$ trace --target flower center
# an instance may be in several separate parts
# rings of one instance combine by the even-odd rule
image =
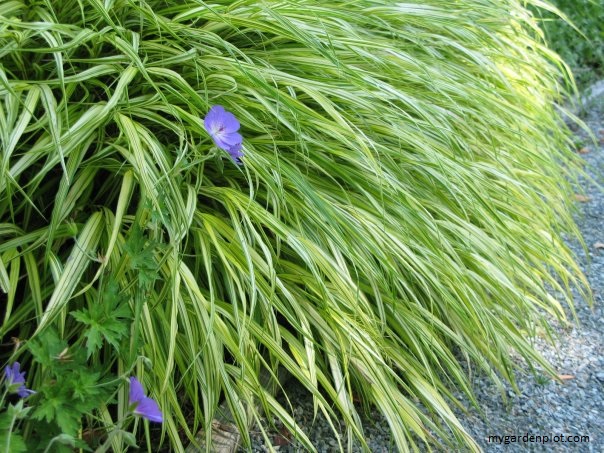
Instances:
[[[225,129],[224,125],[220,124],[214,124],[212,127],[212,129],[213,135],[217,135],[219,136],[223,135]]]

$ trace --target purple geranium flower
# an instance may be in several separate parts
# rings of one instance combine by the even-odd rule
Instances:
[[[134,414],[144,417],[153,422],[159,423],[163,422],[163,416],[156,402],[151,398],[147,397],[144,393],[143,387],[138,379],[134,377],[130,377],[129,405],[134,406],[133,410]]]
[[[37,392],[26,388],[25,383],[25,372],[20,372],[20,366],[19,362],[15,362],[12,366],[5,366],[5,377],[7,384],[10,393],[17,393],[19,397],[24,398]]]
[[[241,125],[232,112],[227,112],[221,105],[216,105],[211,108],[204,120],[204,126],[218,147],[228,152],[237,164],[241,164],[240,158],[244,156],[241,151],[242,143],[242,136],[237,132]]]

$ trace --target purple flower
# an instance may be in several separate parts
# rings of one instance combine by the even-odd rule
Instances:
[[[26,388],[25,383],[25,372],[20,372],[20,366],[19,362],[15,362],[12,366],[5,366],[5,377],[7,384],[10,393],[17,393],[19,397],[24,398],[37,392]]]
[[[241,125],[232,112],[227,112],[220,104],[212,107],[205,117],[204,122],[205,129],[210,135],[218,147],[228,152],[237,164],[241,164],[240,158],[244,156],[241,151],[242,143],[242,136],[237,132]]]
[[[159,423],[163,422],[163,416],[156,402],[151,398],[147,397],[144,393],[143,387],[138,379],[134,377],[130,377],[129,405],[134,406],[133,410],[134,414],[141,416],[153,422]]]

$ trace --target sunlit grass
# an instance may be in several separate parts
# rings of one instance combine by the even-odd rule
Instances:
[[[569,302],[571,286],[586,284],[560,234],[578,232],[571,218],[570,184],[580,165],[553,103],[559,97],[563,64],[534,37],[532,19],[517,1],[424,1],[419,4],[372,1],[214,1],[62,1],[30,3],[14,0],[0,4],[0,287],[7,294],[1,341],[16,335],[26,341],[53,325],[70,344],[82,334],[70,311],[99,302],[100,287],[111,280],[129,300],[135,319],[127,346],[118,355],[108,344],[90,359],[123,376],[133,367],[164,413],[167,439],[178,452],[202,428],[208,435],[219,404],[226,399],[248,444],[247,424],[259,420],[259,408],[280,418],[308,449],[313,447],[285,408],[259,382],[260,371],[284,369],[315,395],[316,409],[348,425],[347,435],[365,441],[353,393],[383,412],[401,452],[434,441],[428,430],[452,442],[475,446],[449,408],[450,390],[457,385],[471,397],[470,383],[457,358],[464,357],[487,374],[513,379],[512,350],[552,372],[529,344],[528,336],[545,311],[564,319],[564,306],[551,297],[546,287],[561,291]],[[214,146],[202,123],[206,112],[217,103],[234,113],[242,125],[244,164],[240,167]],[[127,411],[125,395],[119,395],[116,407],[98,408],[106,424]]]

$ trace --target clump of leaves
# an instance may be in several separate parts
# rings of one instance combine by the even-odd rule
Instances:
[[[33,346],[32,375],[44,385],[43,395],[62,407],[64,398],[74,398],[64,418],[51,403],[35,415],[72,434],[80,416],[87,423],[113,427],[129,409],[126,395],[118,390],[115,402],[101,390],[80,404],[82,394],[135,367],[163,413],[165,439],[178,452],[201,431],[209,440],[219,404],[227,404],[247,446],[249,425],[260,421],[260,412],[273,416],[309,451],[312,442],[260,378],[268,375],[272,388],[282,368],[314,395],[316,410],[347,425],[346,440],[367,447],[356,397],[384,413],[398,450],[407,451],[434,442],[431,432],[454,448],[478,448],[449,407],[454,386],[473,400],[469,379],[459,357],[495,379],[513,379],[512,351],[554,373],[525,337],[537,324],[548,328],[542,311],[566,320],[565,305],[551,295],[559,292],[572,307],[572,287],[585,291],[586,283],[562,235],[579,233],[571,217],[572,181],[580,172],[580,161],[554,104],[561,96],[562,61],[545,47],[533,17],[515,0],[427,0],[417,4],[376,1],[213,1],[95,1],[59,0],[35,4],[13,0],[0,4],[0,146],[0,286],[7,300],[0,338],[20,337]],[[202,120],[216,104],[234,115],[244,144],[228,153],[217,149],[219,128],[209,135]],[[66,390],[56,387],[64,372],[74,374]],[[53,335],[51,352],[40,343],[44,335]],[[118,452],[125,445],[117,436],[110,446]],[[61,353],[74,356],[62,364]]]
[[[72,353],[67,345],[53,329],[47,329],[39,338],[30,342],[28,347],[39,370],[34,386],[36,390],[27,389],[25,385],[25,371],[20,371],[20,364],[16,362],[6,367],[2,380],[4,393],[0,401],[0,447],[3,451],[18,452],[35,451],[72,452],[74,447],[88,449],[88,445],[79,436],[83,418],[110,400],[110,396],[115,390],[116,384],[101,378],[105,370],[98,371],[87,366],[85,352],[80,348],[74,348]],[[9,401],[19,398],[16,403]]]
[[[86,363],[86,351],[82,348],[68,346],[53,329],[48,329],[37,339],[32,341],[29,345],[34,361],[42,366],[43,373],[37,374],[36,379],[39,402],[32,414],[33,419],[38,420],[45,423],[36,425],[36,432],[44,441],[55,435],[64,434],[74,439],[78,438],[78,432],[82,426],[82,418],[103,404],[108,403],[108,398],[115,390],[115,384],[111,384],[102,377],[106,370],[90,368]],[[35,448],[39,449],[47,445],[43,444]]]
[[[118,286],[115,281],[110,281],[100,300],[94,300],[89,306],[87,310],[75,310],[70,313],[74,318],[85,325],[85,329],[82,333],[86,340],[87,358],[102,347],[104,342],[109,343],[118,353],[122,339],[129,333],[132,316],[131,310],[126,297],[120,295]]]

